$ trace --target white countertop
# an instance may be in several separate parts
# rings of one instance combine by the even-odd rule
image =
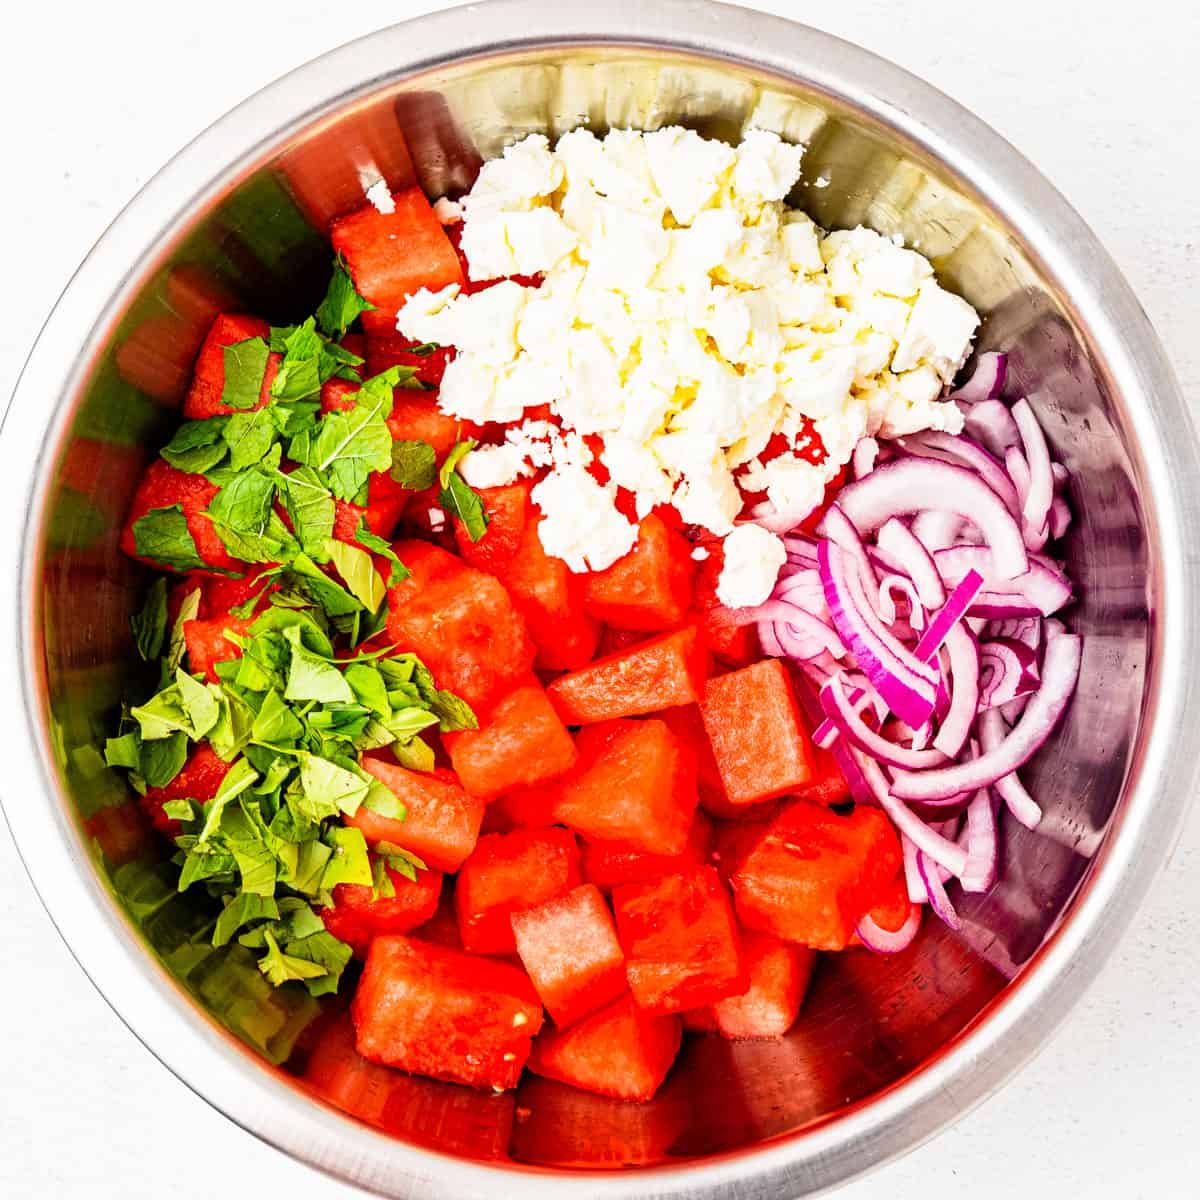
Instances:
[[[1163,338],[1186,390],[1200,401],[1200,81],[1200,12],[1192,4],[1094,0],[1088,5],[1019,0],[983,7],[963,0],[840,0],[824,6],[777,0],[751,6],[798,16],[879,52],[933,82],[993,124],[1040,167],[1090,222],[1127,274]],[[258,87],[325,49],[395,20],[448,5],[397,0],[164,3],[160,0],[110,0],[102,4],[21,4],[8,11],[0,92],[6,158],[0,217],[6,240],[0,348],[0,397],[6,398],[37,329],[73,268],[120,207],[184,141]],[[1002,1200],[1075,1194],[1093,1200],[1195,1196],[1200,1169],[1200,1018],[1200,816],[1196,812],[1170,865],[1104,973],[1048,1048],[998,1095],[922,1149],[837,1193],[839,1200]],[[4,825],[0,829],[0,1197],[125,1200],[302,1195],[347,1200],[359,1194],[309,1172],[236,1128],[180,1084],[142,1048],[81,974],[33,894]]]

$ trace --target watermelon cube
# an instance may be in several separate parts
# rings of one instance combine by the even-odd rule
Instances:
[[[713,825],[702,812],[696,812],[684,850],[678,855],[654,854],[631,849],[622,843],[599,841],[586,841],[582,853],[583,876],[605,893],[622,884],[647,882],[709,864]]]
[[[530,512],[529,494],[531,485],[525,481],[509,485],[483,489],[478,491],[488,520],[488,526],[479,541],[472,541],[463,523],[455,517],[453,524],[459,554],[468,565],[501,578],[511,564],[521,545]]]
[[[882,890],[867,913],[879,927],[888,932],[898,932],[909,919],[915,906],[910,902],[905,878],[902,873]],[[852,946],[862,945],[861,939],[855,933],[850,940]]]
[[[816,950],[845,950],[862,915],[869,910],[902,868],[899,838],[887,817],[880,810],[859,805],[845,817],[809,801],[799,801],[785,808],[741,864],[731,880],[740,921],[746,926]]]
[[[539,828],[555,824],[554,810],[560,795],[555,780],[534,786],[518,788],[489,802],[484,818],[482,829],[483,833],[508,832],[518,828]]]
[[[332,891],[333,905],[322,910],[320,914],[328,931],[351,946],[358,957],[364,957],[372,939],[381,935],[406,933],[427,923],[437,911],[443,876],[434,870],[418,871],[416,881],[411,880],[389,867],[384,867],[395,894],[388,898],[369,886],[354,884],[338,884]]]
[[[386,817],[364,807],[346,821],[361,830],[369,843],[387,842],[411,851],[437,871],[455,872],[475,847],[483,817],[484,802],[466,792],[452,771],[440,767],[429,773],[415,772],[376,756],[365,756],[363,767],[393,792],[406,809],[406,816],[400,820]]]
[[[482,724],[495,703],[530,676],[534,652],[523,621],[503,586],[492,576],[467,566],[456,556],[427,543],[404,540],[393,547],[412,575],[389,590],[388,635],[399,651],[415,652],[431,671],[438,686],[456,694],[473,707]]]
[[[586,724],[653,712],[698,701],[703,694],[708,664],[707,652],[693,626],[687,628],[648,640],[559,677],[548,686],[548,693],[564,721],[569,724]]]
[[[482,1088],[505,1089],[515,1087],[543,1018],[541,1005],[523,970],[506,963],[491,961],[401,935],[374,938],[352,1005],[357,1050],[366,1059],[413,1073]]]
[[[795,789],[796,797],[829,806],[845,803],[852,798],[847,782],[832,752],[813,744],[813,774],[809,780]]]
[[[396,441],[423,441],[432,447],[440,462],[456,443],[471,432],[471,425],[442,411],[437,405],[436,398],[427,392],[398,388],[395,392],[392,412],[387,421],[390,432]]]
[[[748,932],[743,934],[742,942],[749,983],[746,992],[716,1002],[710,1007],[717,1030],[725,1037],[734,1040],[770,1039],[784,1036],[796,1021],[817,958],[816,951],[787,943],[762,933]]]
[[[518,955],[542,1002],[559,1028],[564,1028],[618,999],[627,989],[623,956],[609,908],[597,887],[586,883],[558,898],[512,915],[511,920]]]
[[[627,555],[606,569],[585,576],[585,602],[588,612],[597,619],[615,628],[649,631],[668,630],[682,622],[691,604],[694,563],[691,558],[692,546],[682,535],[672,529],[654,512],[640,521],[637,544]]]
[[[454,877],[443,877],[443,884],[439,901],[434,914],[423,924],[413,930],[413,936],[425,941],[457,950],[463,950],[461,938],[459,934],[454,901]]]
[[[626,996],[568,1029],[548,1029],[535,1041],[528,1068],[536,1074],[622,1101],[645,1102],[652,1099],[672,1066],[681,1044],[681,1027],[678,1017],[647,1014]]]
[[[199,558],[211,569],[240,573],[247,565],[231,556],[205,512],[219,489],[202,475],[182,472],[160,458],[149,465],[135,493],[121,535],[120,544],[122,551],[130,557],[138,559],[159,570],[174,569],[138,553],[134,527],[137,521],[154,509],[180,506]]]
[[[699,1008],[690,1009],[680,1014],[684,1031],[693,1033],[706,1034],[719,1032],[714,1011],[712,1005]]]
[[[727,816],[740,815],[740,811],[730,805],[698,704],[689,704],[664,710],[657,714],[691,751],[696,762],[698,795],[701,806],[714,816]]]
[[[463,282],[462,271],[455,251],[422,191],[415,187],[394,194],[394,211],[384,215],[371,204],[331,222],[330,235],[335,251],[344,258],[359,293],[376,307],[362,315],[363,330],[370,336],[395,334],[397,314],[409,296],[424,287],[436,292],[449,285]]]
[[[225,616],[201,620],[184,621],[183,632],[187,651],[188,667],[192,673],[201,674],[210,682],[220,682],[215,667],[218,662],[233,660],[242,656],[242,649],[227,634],[242,637],[246,636],[253,621]]]
[[[810,781],[814,773],[812,748],[786,668],[778,659],[768,659],[707,681],[700,708],[728,801],[735,808],[749,807],[792,792]]]
[[[615,721],[587,728],[578,735],[579,763],[573,772],[558,783],[559,796],[553,810],[556,822],[567,825],[589,840],[623,843],[626,848],[652,854],[677,855],[685,851],[696,807],[694,766],[690,755],[664,723],[650,719],[642,721]]]
[[[252,316],[225,313],[216,317],[201,347],[195,364],[192,382],[183,404],[183,417],[193,420],[231,414],[232,409],[221,403],[225,380],[224,367],[224,348],[255,337],[266,340],[269,334],[268,323]],[[253,407],[260,408],[268,403],[272,384],[282,356],[273,352],[269,356],[258,403]]]
[[[197,616],[201,618],[229,615],[231,609],[244,604],[256,596],[261,597],[255,611],[259,611],[269,603],[268,598],[270,593],[278,590],[278,584],[261,578],[262,574],[272,568],[270,564],[250,568],[245,575],[237,577],[221,576],[197,576],[203,583],[203,596]]]
[[[723,881],[728,885],[745,860],[767,834],[772,823],[784,806],[783,802],[775,802],[768,806],[769,812],[761,819],[717,820],[714,824],[711,858]]]
[[[703,867],[648,883],[625,885],[615,889],[612,896],[619,937],[626,956],[626,974],[636,1002],[646,1011],[662,1013],[678,1012],[744,993],[748,984],[740,938],[729,897],[714,868]]]
[[[536,785],[562,774],[573,766],[577,756],[574,741],[548,700],[544,691],[534,678],[511,692],[496,705],[489,720],[478,729],[443,734],[443,743],[462,784],[473,795],[489,799],[522,786]]]
[[[416,377],[426,388],[439,389],[447,366],[456,355],[452,346],[440,346],[428,352],[414,353],[419,344],[392,333],[392,335],[377,335],[366,339],[365,350],[367,378],[379,374],[393,366],[410,367],[416,370]]]
[[[702,636],[714,658],[727,666],[740,667],[749,665],[762,657],[756,624],[732,625],[720,615],[725,611],[717,596],[717,588],[724,561],[723,547],[720,541],[714,540],[703,545],[709,556],[699,564],[695,583],[692,615],[688,618],[697,624]]]
[[[206,741],[193,748],[183,767],[171,782],[164,787],[150,788],[139,799],[143,809],[156,829],[166,837],[173,839],[180,834],[182,827],[180,822],[166,815],[162,808],[169,800],[188,799],[202,803],[212,799],[216,794],[231,765],[221,760]]]
[[[473,853],[460,868],[456,884],[456,910],[463,947],[474,953],[494,955],[514,954],[516,950],[511,915],[562,895],[580,885],[579,854],[574,836],[567,830],[553,828],[538,830],[519,830],[506,834],[491,834],[481,837]]]

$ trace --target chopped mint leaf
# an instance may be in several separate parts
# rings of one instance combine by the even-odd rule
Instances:
[[[257,715],[253,721],[251,733],[254,740],[275,745],[290,745],[298,741],[304,734],[304,726],[300,719],[295,715],[278,691],[272,689],[267,694]]]
[[[325,967],[307,959],[299,958],[283,952],[271,933],[267,931],[265,935],[267,949],[265,954],[258,960],[258,968],[275,987],[294,980],[310,980],[329,974]]]
[[[333,851],[322,877],[321,886],[325,889],[331,889],[341,883],[346,883],[372,886],[372,873],[365,838],[360,829],[352,827],[331,828],[325,838]]]
[[[363,802],[364,807],[384,817],[394,820],[403,821],[407,815],[407,809],[404,803],[385,785],[379,780],[372,778]]]
[[[371,531],[366,524],[365,517],[360,517],[359,523],[354,535],[357,542],[367,549],[385,558],[391,564],[385,586],[390,588],[410,577],[410,573],[393,550],[388,542]]]
[[[223,348],[224,381],[220,403],[229,408],[241,410],[253,409],[259,403],[269,355],[268,344],[260,337],[253,337]]]
[[[274,471],[253,467],[234,474],[211,501],[207,513],[223,543],[232,555],[247,562],[278,562],[292,556],[298,549],[297,543],[274,511],[276,484]]]
[[[147,786],[157,788],[164,787],[171,783],[183,768],[188,756],[188,739],[185,733],[176,731],[165,738],[141,743],[140,773]]]
[[[322,329],[330,338],[341,339],[362,312],[375,310],[375,306],[364,299],[357,290],[340,254],[335,260],[332,274],[326,294],[316,311],[316,318]]]
[[[281,436],[289,440],[310,432],[315,428],[320,412],[320,403],[303,401],[291,403],[275,403],[267,409]]]
[[[399,373],[395,367],[384,372],[365,382],[356,396],[356,407],[348,412],[336,411],[323,416],[304,460],[323,475],[334,495],[343,500],[353,501],[373,471],[389,470],[391,466],[392,436],[385,419],[390,414]],[[293,442],[293,458],[298,455]]]
[[[220,825],[224,811],[230,802],[253,785],[259,778],[258,774],[247,759],[243,757],[237,760],[222,781],[213,799],[204,804],[205,818],[203,826],[198,836],[199,843],[204,843],[210,840]]]
[[[131,617],[131,628],[139,655],[145,661],[153,661],[161,655],[166,633],[168,611],[166,578],[160,575],[151,585],[142,609]]]
[[[441,348],[440,344],[433,342],[428,342],[413,346],[407,348],[406,353],[425,358]]]
[[[403,487],[416,491],[423,491],[433,486],[437,478],[436,454],[432,446],[421,440],[400,440],[393,443],[392,449],[391,478]]]
[[[391,843],[381,842],[376,845],[376,854],[382,856],[383,860],[391,870],[412,882],[417,882],[417,870],[428,870],[427,864],[420,858],[411,852]]]
[[[315,605],[331,618],[353,614],[361,610],[361,603],[339,584],[323,572],[306,554],[300,553],[294,557],[283,574],[281,591],[272,595],[272,603],[278,605],[299,597],[306,604]]]
[[[453,475],[462,459],[476,447],[477,443],[476,439],[466,439],[455,444],[447,455],[438,473],[438,481],[442,489],[447,488]]]
[[[165,507],[153,508],[133,523],[133,532],[136,554],[166,568],[181,572],[204,568],[205,564],[198,552],[181,504]]]
[[[163,803],[162,808],[164,815],[171,819],[184,823],[189,822],[195,818],[195,808],[191,799],[182,798],[169,800]]]
[[[287,948],[288,954],[295,958],[305,959],[325,968],[323,975],[304,981],[310,995],[317,997],[336,992],[342,972],[353,956],[350,946],[336,938],[327,931],[323,930],[289,942]]]
[[[219,708],[218,720],[208,734],[212,749],[222,761],[230,762],[243,750],[250,739],[255,714],[245,700],[235,691],[210,684],[209,689],[218,700]]]
[[[280,473],[278,479],[285,506],[297,537],[305,553],[316,562],[326,561],[328,557],[326,544],[332,537],[337,509],[332,496],[315,470],[307,466],[301,466],[289,474]]]
[[[143,742],[150,742],[167,738],[173,733],[182,732],[193,740],[201,740],[215,724],[218,714],[218,706],[204,686],[196,681],[181,668],[177,668],[175,682],[159,692],[143,705],[132,708],[130,714],[138,723]]]
[[[181,668],[176,669],[176,682],[179,689],[181,703],[187,715],[191,728],[187,731],[194,740],[199,740],[207,735],[217,723],[220,713],[220,706],[218,701],[205,685]]]
[[[355,662],[345,668],[344,677],[360,704],[381,717],[386,718],[391,717],[391,708],[388,701],[386,684],[377,667],[365,662]]]
[[[352,689],[336,666],[314,655],[302,644],[299,627],[292,627],[283,632],[291,647],[285,699],[305,701],[353,703],[355,698]]]
[[[319,395],[322,380],[320,367],[325,340],[316,332],[314,319],[310,317],[300,325],[291,329],[283,339],[283,359],[271,387],[271,397],[283,401],[300,401]]]
[[[385,598],[386,590],[384,581],[376,569],[369,553],[363,549],[338,540],[330,539],[327,546],[329,557],[351,593],[368,612],[377,611]]]
[[[141,741],[136,731],[132,731],[119,737],[106,739],[104,757],[108,767],[140,770]]]
[[[426,708],[414,707],[408,707],[398,710],[381,722],[398,742],[407,742],[424,730],[438,724],[440,719],[438,715]]]
[[[201,588],[198,583],[182,600],[178,614],[172,628],[163,662],[161,686],[165,685],[174,675],[186,652],[186,643],[183,630],[185,623],[198,617],[201,595]]]
[[[211,418],[186,422],[179,427],[170,441],[160,452],[161,457],[176,469],[191,473],[203,474],[217,466],[224,458],[226,450],[222,435],[229,418],[224,415]]]
[[[329,760],[312,754],[302,754],[300,758],[300,787],[308,804],[312,809],[321,811],[326,815],[334,815],[338,810],[352,817],[357,812],[368,792],[369,785],[367,780]]]
[[[437,502],[448,514],[461,519],[472,542],[477,542],[483,537],[489,523],[481,498],[465,481],[457,469],[458,463],[477,445],[473,439],[467,439],[456,444],[449,453],[440,470],[438,476],[441,489]]]
[[[392,752],[398,763],[409,770],[426,773],[432,772],[436,764],[435,754],[431,746],[423,738],[415,737],[407,742],[397,742],[392,747]]]
[[[246,412],[239,412],[228,418],[222,436],[230,452],[230,467],[235,471],[241,471],[262,461],[275,442],[278,435],[276,423],[269,407]]]
[[[254,921],[264,919],[276,920],[279,916],[279,908],[273,897],[264,896],[252,893],[243,892],[232,896],[217,920],[212,939],[212,944],[217,947],[227,944],[242,926]]]

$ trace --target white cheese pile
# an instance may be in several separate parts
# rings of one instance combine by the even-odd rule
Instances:
[[[956,407],[939,399],[968,352],[979,317],[965,301],[939,288],[928,260],[865,228],[824,235],[808,217],[782,203],[799,178],[803,148],[756,129],[736,148],[677,127],[648,133],[614,129],[601,140],[582,128],[564,135],[553,149],[542,135],[529,136],[486,165],[463,203],[463,245],[474,280],[541,273],[545,282],[535,290],[510,281],[467,297],[455,287],[412,295],[396,322],[404,337],[458,347],[442,383],[439,406],[452,415],[479,422],[520,422],[526,409],[547,403],[569,432],[602,435],[601,459],[613,482],[604,488],[589,480],[586,448],[546,434],[511,436],[503,446],[477,449],[463,460],[464,477],[477,487],[506,483],[549,466],[533,497],[547,516],[540,529],[545,548],[579,570],[604,568],[633,547],[637,529],[614,508],[615,484],[634,492],[639,514],[671,501],[685,521],[728,536],[744,504],[739,486],[768,495],[765,511],[803,518],[821,502],[825,488],[864,435],[897,436],[928,428],[959,432],[963,421]],[[721,583],[726,603],[757,604],[771,591],[762,564],[781,552],[763,542],[753,570],[745,553],[732,556]],[[762,463],[759,457],[775,432],[801,451],[807,421],[813,422],[828,455],[817,467],[792,452]]]

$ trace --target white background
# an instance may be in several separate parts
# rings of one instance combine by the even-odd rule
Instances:
[[[1067,194],[1123,267],[1164,339],[1187,392],[1200,399],[1200,133],[1200,9],[1163,0],[1009,1],[983,6],[968,0],[838,0],[823,6],[779,0],[754,6],[799,17],[891,58],[956,97],[1006,135]],[[258,87],[334,45],[388,23],[447,5],[396,0],[163,3],[159,0],[18,4],[7,11],[0,88],[4,162],[0,220],[5,242],[0,291],[0,403],[5,401],[36,330],[75,266],[123,203],[190,137]],[[1200,812],[1103,976],[1040,1058],[989,1102],[923,1149],[838,1193],[838,1200],[985,1200],[1076,1195],[1092,1200],[1163,1200],[1196,1195],[1200,1173],[1200,999]],[[191,1200],[272,1195],[347,1199],[358,1194],[310,1173],[241,1132],[180,1084],[142,1048],[84,979],[30,889],[5,827],[0,824],[0,1197]]]

